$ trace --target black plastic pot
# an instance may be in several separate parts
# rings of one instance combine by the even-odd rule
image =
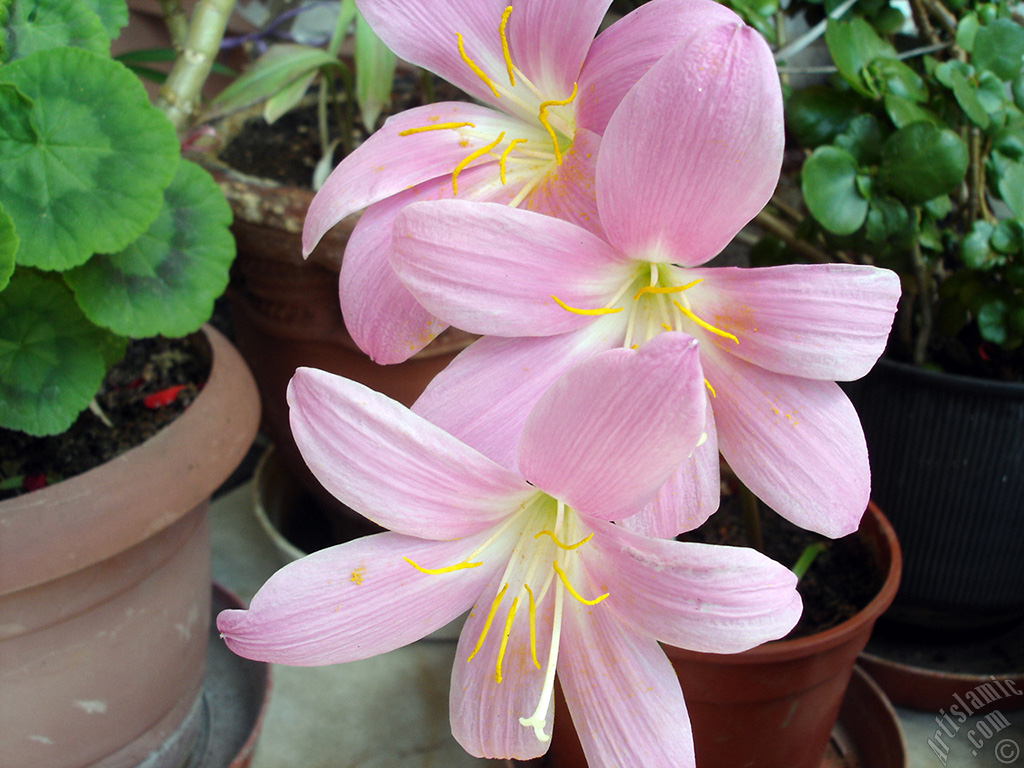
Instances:
[[[882,359],[864,379],[843,385],[860,414],[867,441],[872,472],[872,497],[887,513],[903,546],[905,560],[902,584],[887,617],[919,626],[961,629],[982,627],[1024,616],[1024,384],[996,382],[935,372]]]

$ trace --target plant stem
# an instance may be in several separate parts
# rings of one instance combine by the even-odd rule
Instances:
[[[160,90],[157,103],[180,134],[184,131],[195,110],[200,93],[219,50],[233,5],[235,0],[200,0],[192,15],[184,45],[164,85]]]
[[[955,38],[958,20],[956,15],[951,11],[939,0],[921,0],[924,6],[936,20],[946,33]]]
[[[774,215],[765,208],[753,219],[756,224],[777,237],[798,253],[817,263],[833,263],[838,260],[847,263],[854,263],[854,260],[845,254],[840,252],[830,255],[797,236],[795,228]]]
[[[920,310],[920,323],[913,346],[913,362],[917,365],[923,365],[926,359],[926,355],[931,337],[933,322],[932,308],[933,300],[932,276],[920,247],[919,240],[916,236],[912,241],[911,252],[918,288],[917,297],[917,305]]]
[[[163,20],[175,52],[180,55],[184,48],[188,31],[188,19],[179,0],[160,0],[160,6]]]
[[[750,546],[758,551],[763,551],[764,545],[759,510],[759,502],[757,498],[743,483],[739,483],[739,495],[747,542]]]
[[[910,0],[910,4],[913,20],[918,30],[919,35],[928,40],[933,44],[939,43],[940,39],[929,19],[927,10],[925,6],[924,0]]]
[[[826,549],[826,545],[820,541],[807,546],[790,569],[796,576],[798,581],[802,579],[819,554]]]

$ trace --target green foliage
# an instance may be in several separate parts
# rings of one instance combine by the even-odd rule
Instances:
[[[235,246],[228,230],[230,211],[215,183],[203,170],[182,160],[174,127],[149,101],[134,73],[109,57],[109,40],[128,19],[124,0],[13,0],[4,5],[4,63],[0,68],[0,425],[37,435],[58,433],[68,428],[91,400],[110,366],[122,356],[127,337],[186,334],[197,330],[211,313],[213,300],[224,290]]]
[[[887,266],[899,272],[905,288],[895,345],[919,364],[940,356],[939,362],[975,360],[979,368],[996,348],[1007,367],[1024,377],[1024,169],[1024,30],[1008,2],[985,3],[969,0],[951,5],[922,0],[921,7],[929,20],[929,29],[915,38],[864,3],[828,22],[825,39],[837,71],[828,82],[793,93],[786,101],[787,132],[806,152],[800,175],[802,198],[814,226],[795,226],[792,232],[823,252],[842,253],[845,259]],[[977,353],[981,344],[990,345],[987,352]]]

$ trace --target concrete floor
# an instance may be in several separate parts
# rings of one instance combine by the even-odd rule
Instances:
[[[469,768],[482,765],[501,766],[505,762],[482,760],[466,755],[451,736],[447,722],[449,678],[458,626],[450,626],[421,642],[369,660],[322,668],[274,667],[271,700],[250,768]],[[974,717],[954,730],[949,723],[936,742],[937,713],[897,709],[908,751],[908,768],[1001,768],[1005,766],[1024,766],[1024,710],[1003,712],[1004,720],[981,723]],[[265,580],[287,561],[254,518],[251,485],[247,482],[213,502],[211,517],[214,579],[248,601]],[[861,768],[873,768],[869,756]]]

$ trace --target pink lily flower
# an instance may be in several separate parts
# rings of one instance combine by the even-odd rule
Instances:
[[[459,357],[432,383],[413,409],[506,466],[529,407],[567,367],[606,348],[640,346],[664,331],[684,332],[699,340],[711,422],[708,441],[677,474],[654,503],[627,525],[651,535],[670,536],[700,524],[718,505],[718,450],[743,482],[773,509],[802,527],[835,537],[855,531],[868,501],[870,480],[866,446],[856,411],[835,382],[864,376],[884,349],[900,290],[898,277],[892,271],[851,265],[796,265],[764,269],[702,268],[767,202],[778,180],[783,144],[781,93],[768,45],[752,30],[739,24],[702,29],[655,64],[622,101],[605,131],[596,169],[597,201],[606,240],[571,223],[498,205],[472,205],[455,200],[413,204],[395,220],[392,266],[424,308],[463,330],[487,335]]]
[[[576,366],[537,403],[522,435],[517,472],[506,469],[395,402],[356,383],[313,369],[300,369],[291,383],[292,424],[296,440],[314,474],[342,501],[391,530],[315,553],[280,570],[255,596],[248,611],[223,611],[216,622],[230,648],[245,657],[294,665],[334,664],[373,656],[417,640],[473,608],[460,636],[452,678],[450,717],[454,735],[467,751],[481,757],[534,758],[546,752],[553,713],[552,696],[556,670],[591,766],[636,765],[669,768],[694,765],[692,739],[679,683],[658,641],[714,652],[738,652],[787,633],[801,613],[794,574],[753,550],[645,538],[607,521],[627,515],[655,492],[678,461],[696,445],[704,424],[697,346],[683,334],[668,334],[639,350],[613,350]],[[669,399],[693,406],[662,409]]]
[[[420,307],[391,271],[387,259],[394,216],[412,201],[445,198],[492,201],[566,218],[598,232],[593,186],[594,166],[599,138],[620,99],[650,66],[695,28],[736,21],[736,15],[713,0],[654,0],[620,20],[593,39],[611,0],[515,0],[358,0],[360,11],[382,40],[401,57],[447,79],[483,103],[447,102],[415,108],[393,117],[336,168],[313,200],[303,229],[303,249],[308,255],[328,230],[351,214],[368,207],[346,247],[340,281],[340,296],[348,330],[358,345],[379,363],[402,362],[424,346],[447,325]]]

